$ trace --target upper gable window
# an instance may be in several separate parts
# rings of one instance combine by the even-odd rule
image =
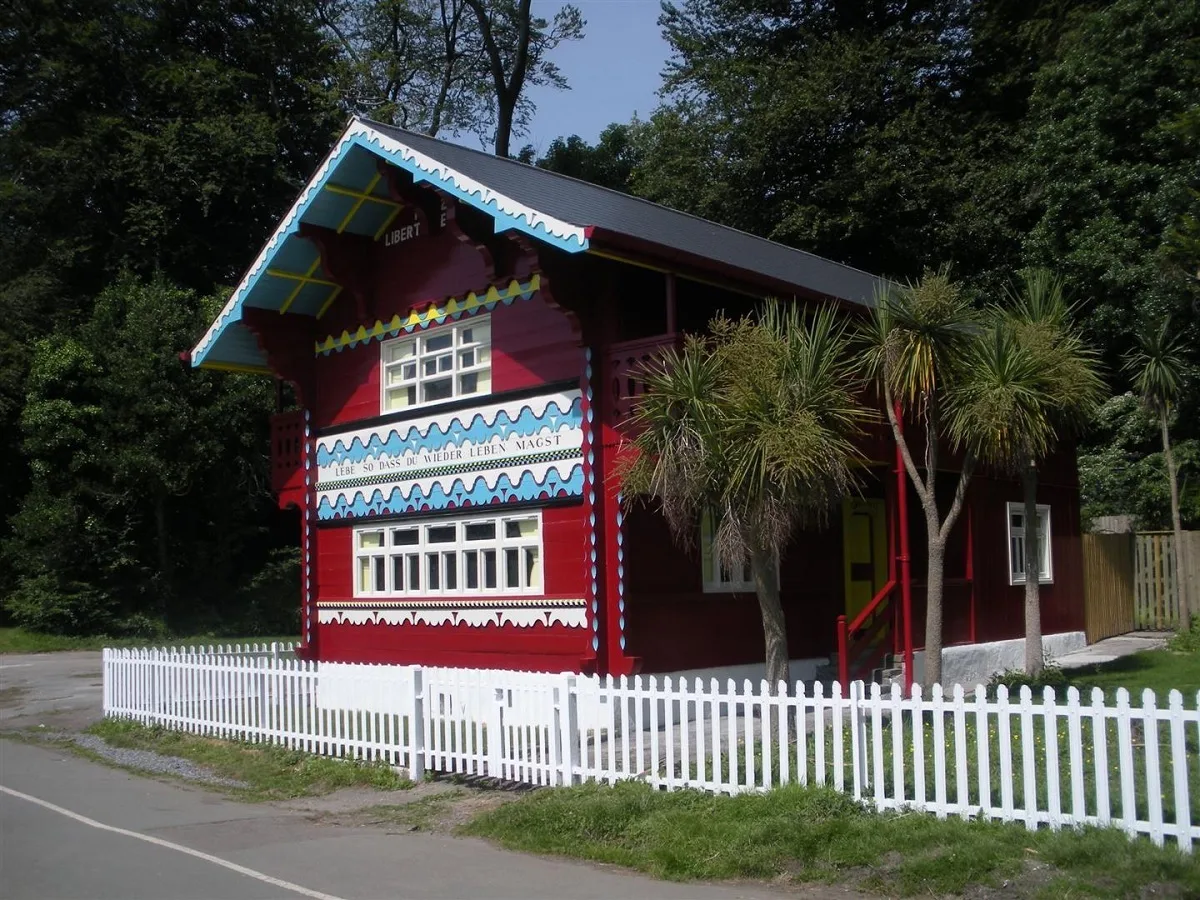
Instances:
[[[491,389],[490,320],[486,317],[475,317],[460,322],[435,326],[414,335],[387,341],[382,344],[381,412],[396,411],[478,394],[489,394]]]

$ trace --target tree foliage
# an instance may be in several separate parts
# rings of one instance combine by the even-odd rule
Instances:
[[[147,630],[154,622],[176,630],[212,622],[221,616],[241,619],[243,553],[258,551],[260,561],[272,544],[265,513],[273,506],[263,453],[271,385],[261,378],[189,371],[162,348],[186,345],[220,307],[220,298],[200,299],[158,277],[149,282],[125,275],[98,296],[91,314],[76,327],[54,333],[36,343],[21,424],[24,452],[32,471],[31,487],[14,518],[5,558],[19,577],[8,608],[20,625],[63,632]]]
[[[772,687],[788,680],[788,652],[775,563],[797,523],[807,517],[821,517],[856,484],[855,467],[861,459],[854,440],[871,416],[856,397],[856,379],[845,324],[834,310],[826,307],[807,320],[795,304],[768,303],[758,320],[717,318],[710,324],[711,337],[690,337],[681,352],[670,351],[644,372],[648,391],[634,415],[633,424],[640,432],[620,476],[624,494],[653,501],[664,515],[677,542],[687,547],[694,542],[702,514],[712,516],[716,553],[725,566],[738,571],[749,561],[754,576],[764,627],[767,678]]]
[[[371,118],[431,135],[472,133],[495,147],[498,155],[508,155],[509,139],[527,129],[536,108],[527,91],[528,86],[567,88],[567,82],[549,55],[561,42],[581,39],[585,22],[576,7],[566,3],[548,20],[532,13],[530,0],[316,0],[314,9],[321,24],[340,53],[336,70],[338,89],[347,108]]]

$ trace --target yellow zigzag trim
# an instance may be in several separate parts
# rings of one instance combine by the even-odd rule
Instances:
[[[396,315],[387,323],[378,320],[371,326],[361,325],[352,333],[345,331],[338,337],[331,335],[315,343],[315,353],[319,355],[341,350],[372,340],[411,332],[416,329],[444,321],[449,317],[459,318],[476,314],[482,309],[504,301],[522,297],[527,298],[540,289],[540,274],[534,274],[524,286],[514,279],[501,291],[493,284],[482,295],[471,291],[463,298],[448,297],[441,305],[431,304],[422,311],[414,309],[406,316]]]

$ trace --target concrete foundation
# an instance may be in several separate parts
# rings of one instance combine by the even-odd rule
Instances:
[[[969,690],[986,683],[999,672],[1023,668],[1025,643],[1023,639],[947,647],[943,651],[941,684],[947,689],[959,683]],[[1086,638],[1083,631],[1043,635],[1043,654],[1048,663],[1058,658],[1081,650],[1086,647]],[[925,670],[925,653],[918,650],[914,655],[914,678],[916,683],[923,683]]]

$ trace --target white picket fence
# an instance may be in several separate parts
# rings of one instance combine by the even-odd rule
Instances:
[[[383,761],[419,777],[427,770],[542,785],[638,779],[667,790],[690,788],[732,794],[792,783],[826,785],[881,809],[920,809],[939,815],[1021,822],[1030,827],[1113,826],[1163,845],[1169,839],[1189,852],[1200,835],[1200,694],[1185,708],[1181,693],[1172,690],[1163,708],[1149,690],[1134,707],[1124,688],[1108,699],[1098,688],[1085,701],[1073,687],[1061,699],[1049,688],[1038,698],[1026,687],[1015,698],[1000,687],[990,699],[981,687],[968,698],[961,687],[905,698],[897,685],[888,692],[855,681],[844,696],[840,686],[781,685],[773,695],[766,684],[586,676],[407,666],[317,664],[296,659],[288,646],[104,651],[104,714],[215,737],[263,742],[344,758]]]

